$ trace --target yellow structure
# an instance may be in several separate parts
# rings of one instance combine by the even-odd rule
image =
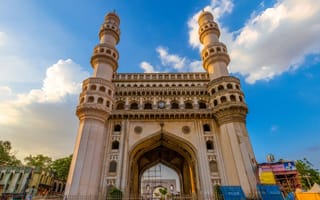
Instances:
[[[143,172],[159,163],[163,164],[172,169],[178,174],[181,194],[213,198],[213,185],[241,185],[245,193],[255,192],[256,184],[254,155],[246,128],[246,115],[248,110],[240,84],[239,79],[229,75],[227,67],[230,60],[226,46],[219,41],[220,31],[210,12],[202,12],[199,18],[199,39],[204,46],[201,55],[206,73],[117,73],[119,54],[115,46],[120,40],[119,17],[115,12],[107,14],[99,32],[100,43],[94,48],[91,63],[94,70],[92,77],[84,80],[77,110],[80,123],[72,162],[66,188],[66,195],[73,196],[85,196],[95,199],[105,199],[109,186],[114,186],[120,189],[126,197],[140,196],[141,179]]]

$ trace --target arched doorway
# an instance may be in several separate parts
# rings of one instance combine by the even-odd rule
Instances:
[[[181,189],[180,185],[181,176],[174,170],[169,167],[168,167],[162,163],[159,163],[143,172],[143,173],[142,177],[140,181],[140,194],[143,200],[144,199],[158,199],[162,197],[169,197],[180,196],[180,193]]]
[[[128,173],[129,180],[128,182],[129,196],[140,196],[141,194],[140,188],[142,175],[144,171],[157,164],[161,163],[174,170],[179,175],[180,181],[181,194],[196,194],[199,187],[199,181],[197,169],[197,161],[195,148],[187,141],[170,133],[164,131],[160,131],[136,143],[130,152],[129,161],[130,159]]]

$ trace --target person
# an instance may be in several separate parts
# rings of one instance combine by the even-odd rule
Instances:
[[[28,188],[26,191],[26,200],[32,200],[33,196],[36,192],[35,186],[32,186],[32,188]]]

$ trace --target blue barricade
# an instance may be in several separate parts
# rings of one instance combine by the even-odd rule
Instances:
[[[246,198],[244,193],[241,187],[242,186],[220,186],[220,190],[223,196],[224,200],[245,200]]]
[[[275,185],[257,185],[257,188],[260,195],[262,199],[263,200],[283,200],[283,197],[281,192],[279,186]]]

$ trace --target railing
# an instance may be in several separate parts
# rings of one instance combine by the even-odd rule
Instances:
[[[129,195],[129,197],[125,197],[124,195],[111,195],[113,196],[104,195],[102,195],[106,197],[99,198],[98,196],[94,195],[66,195],[68,196],[60,195],[35,196],[32,200],[101,200],[153,200],[224,200],[222,196],[220,195],[210,195],[200,194],[196,195],[194,194],[192,195],[169,195],[163,196],[149,197],[145,197],[134,195]],[[259,194],[257,193],[253,193],[251,194],[246,194],[246,199],[244,200],[262,200]],[[233,199],[236,200],[242,200],[240,199]],[[20,200],[24,200],[23,198]]]

